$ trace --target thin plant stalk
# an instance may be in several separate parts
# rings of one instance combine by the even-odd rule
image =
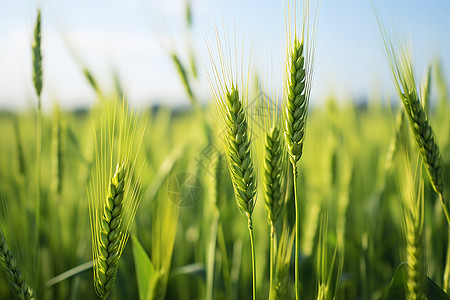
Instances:
[[[449,289],[450,271],[450,230],[448,230],[448,243],[447,250],[446,261],[443,278],[443,289],[447,294]]]
[[[37,97],[38,97],[37,115],[36,134],[36,193],[35,216],[35,249],[36,253],[35,260],[35,277],[36,283],[38,282],[39,258],[39,238],[40,216],[40,207],[41,197],[40,193],[41,177],[40,179],[41,171],[41,161],[42,139],[42,114],[41,103],[42,81],[42,64],[41,41],[41,11],[39,8],[34,29],[34,39],[32,45],[33,75],[33,81]]]
[[[223,261],[223,272],[224,280],[226,283],[226,292],[228,295],[230,290],[229,283],[229,267],[223,232],[223,230],[220,219],[220,211],[217,205],[222,202],[223,194],[223,190],[221,170],[223,161],[222,154],[218,152],[217,158],[212,161],[212,168],[214,171],[214,176],[210,177],[212,180],[210,181],[211,185],[211,195],[210,195],[212,215],[213,216],[208,249],[207,258],[207,267],[206,290],[206,299],[210,300],[214,299],[214,284],[216,249],[218,244],[222,253]]]
[[[435,133],[432,127],[428,113],[428,91],[429,77],[421,93],[418,94],[414,75],[411,51],[405,43],[398,38],[395,40],[385,27],[380,17],[377,14],[376,17],[380,30],[385,49],[385,56],[399,97],[403,104],[404,110],[409,120],[411,130],[412,130],[416,145],[422,159],[422,164],[426,170],[432,186],[438,196],[445,216],[448,224],[450,227],[450,215],[444,197],[444,166],[441,156],[439,147]],[[450,271],[450,258],[447,254],[444,276],[444,290],[448,285],[448,278]]]
[[[228,41],[228,47],[223,48],[217,35],[217,41],[219,61],[214,61],[214,56],[210,47],[208,49],[211,59],[211,63],[216,81],[214,82],[208,73],[208,79],[212,88],[215,98],[218,117],[223,130],[223,142],[228,163],[228,167],[234,191],[235,201],[240,212],[246,215],[248,223],[251,244],[252,266],[252,291],[253,299],[256,300],[256,268],[252,219],[253,210],[256,203],[256,185],[255,174],[252,157],[251,144],[251,135],[248,126],[247,114],[248,104],[247,92],[248,82],[245,85],[243,71],[239,71],[239,67],[237,64],[237,52],[231,53],[231,49]],[[236,66],[233,68],[232,62],[236,57]],[[235,52],[238,47],[234,46]],[[243,60],[240,65],[243,66]],[[240,86],[237,82],[241,82]]]
[[[222,274],[225,284],[225,288],[227,297],[225,298],[230,299],[231,291],[231,283],[230,264],[228,259],[227,252],[225,238],[223,228],[223,226],[221,222],[219,222],[218,227],[218,245],[220,250],[222,254]]]
[[[296,12],[296,4],[293,5],[294,11],[293,33],[291,35],[291,16],[288,9],[287,24],[287,40],[288,40],[286,80],[286,94],[284,109],[284,120],[285,126],[284,134],[289,156],[293,169],[295,212],[296,227],[295,232],[295,288],[296,300],[300,299],[299,265],[300,247],[300,243],[299,239],[300,235],[300,209],[299,200],[297,196],[297,179],[298,177],[297,164],[302,156],[309,102],[313,73],[313,66],[315,55],[317,15],[318,3],[316,3],[316,11],[310,28],[310,9],[309,0],[303,1],[303,7],[300,32],[297,31],[297,25],[295,16]]]
[[[251,253],[252,273],[252,294],[253,300],[256,300],[256,268],[255,255],[254,238],[252,221],[252,217],[248,215],[248,225],[250,237],[251,249]]]
[[[448,233],[448,240],[447,251],[446,260],[443,278],[443,289],[446,293],[449,291],[450,271],[450,225],[447,229]],[[445,203],[442,194],[439,194],[441,203]],[[448,214],[448,212],[445,205],[443,205],[444,210],[444,214],[447,210],[446,218]],[[448,217],[447,220],[448,222]]]
[[[269,299],[270,297],[270,293],[272,293],[273,280],[274,276],[275,250],[275,227],[274,223],[271,224],[270,241],[270,264],[269,269],[270,267],[269,273],[270,275],[269,280],[270,288]]]
[[[299,265],[300,243],[300,222],[299,218],[300,214],[300,206],[298,201],[297,190],[297,176],[298,178],[297,166],[293,163],[293,177],[294,191],[295,213],[295,269],[295,289],[296,299],[300,299],[300,287],[299,278],[300,274]]]
[[[210,300],[214,299],[214,278],[215,260],[216,244],[218,229],[219,222],[219,218],[218,213],[214,218],[212,223],[210,239],[209,247],[208,252],[207,271],[206,286],[206,300]]]

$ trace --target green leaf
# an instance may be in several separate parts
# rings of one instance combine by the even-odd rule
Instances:
[[[135,265],[136,273],[139,295],[139,299],[143,300],[144,299],[148,299],[149,297],[150,286],[152,281],[152,278],[158,275],[155,271],[154,267],[149,258],[147,254],[140,243],[137,238],[133,234],[132,238],[133,244],[133,253]]]
[[[407,266],[406,262],[402,262],[397,268],[391,281],[389,288],[388,294],[386,300],[402,300],[406,299],[405,291],[406,277],[406,270]]]
[[[427,276],[427,287],[425,291],[426,297],[431,300],[450,300],[450,297],[434,282],[431,278]]]
[[[170,274],[171,278],[175,276],[185,274],[183,275],[188,275],[202,279],[206,281],[206,269],[204,264],[199,263],[195,263],[193,264],[185,265],[172,270]]]
[[[402,262],[397,268],[390,284],[388,293],[387,300],[401,300],[406,299],[405,289],[407,277],[406,276],[406,269],[407,267],[406,262]],[[426,276],[426,284],[425,293],[426,297],[430,300],[450,300],[450,298],[430,277]]]
[[[87,270],[92,269],[93,265],[93,260],[86,262],[58,275],[49,280],[44,284],[44,289],[48,289],[57,284],[70,278],[78,275]]]

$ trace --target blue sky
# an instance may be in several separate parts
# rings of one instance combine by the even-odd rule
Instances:
[[[205,61],[209,59],[206,50],[205,39],[214,42],[214,26],[235,28],[238,37],[243,36],[246,44],[252,48],[252,69],[259,72],[262,78],[269,78],[272,85],[281,90],[285,41],[284,16],[284,1],[264,0],[192,0],[194,19],[193,31],[188,36],[184,23],[185,0],[108,0],[49,1],[41,0],[43,25],[44,77],[43,102],[44,108],[51,108],[55,100],[67,108],[90,105],[95,101],[95,94],[84,79],[78,62],[88,65],[105,91],[112,86],[112,71],[117,70],[130,101],[142,106],[157,102],[172,105],[189,103],[168,54],[172,49],[181,54],[182,59],[186,59],[188,51],[185,46],[190,38],[198,56]],[[392,85],[379,42],[379,33],[370,2],[363,0],[322,0],[320,8],[315,75],[312,91],[312,102],[320,104],[330,95],[335,95],[342,100],[350,98],[362,99],[374,94],[383,95],[393,95]],[[36,102],[31,81],[31,42],[37,2],[21,0],[16,1],[0,0],[0,108],[13,108],[34,107]],[[450,1],[440,1],[372,0],[387,25],[394,25],[412,44],[416,74],[419,80],[428,63],[438,57],[442,60],[445,73],[450,84]],[[205,101],[210,98],[209,86],[205,75],[201,73],[201,81],[194,85],[195,90]]]

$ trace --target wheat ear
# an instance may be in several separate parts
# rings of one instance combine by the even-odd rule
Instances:
[[[42,63],[41,40],[41,11],[39,8],[38,12],[34,30],[34,39],[32,45],[32,51],[33,73],[33,81],[36,93],[39,99],[39,109],[41,105],[40,100],[42,89],[43,82],[42,79]]]
[[[295,240],[295,282],[296,300],[300,299],[299,267],[300,245],[299,241],[300,237],[300,207],[297,196],[297,163],[301,158],[303,150],[303,146],[310,93],[313,71],[317,18],[317,14],[314,15],[312,31],[310,27],[309,6],[309,1],[303,1],[303,10],[301,34],[301,40],[297,34],[297,25],[294,17],[294,34],[292,39],[291,34],[290,23],[287,29],[288,49],[286,90],[287,94],[284,107],[284,134],[288,152],[293,169],[294,195],[296,221]],[[294,4],[294,13],[297,7]]]
[[[276,223],[284,202],[284,194],[283,190],[284,184],[284,178],[283,174],[284,170],[283,166],[282,149],[282,143],[280,131],[278,127],[272,127],[269,132],[265,136],[265,147],[264,170],[264,176],[263,183],[265,204],[265,208],[269,222],[272,226]]]
[[[296,299],[300,299],[299,272],[299,264],[300,246],[299,242],[300,232],[300,223],[299,218],[300,212],[300,208],[297,197],[297,163],[302,154],[307,111],[307,99],[305,91],[305,73],[303,51],[303,43],[301,43],[295,38],[290,57],[289,79],[287,100],[285,106],[285,129],[284,133],[288,151],[293,170],[294,193],[296,213],[296,224],[295,255],[295,283]]]
[[[405,143],[403,142],[403,146],[399,158],[399,173],[400,194],[402,199],[403,209],[403,224],[406,241],[407,278],[406,282],[408,299],[424,299],[425,275],[425,267],[424,244],[423,240],[424,232],[424,183],[421,177],[420,168],[415,176],[413,176]]]
[[[118,265],[119,257],[119,250],[121,239],[121,235],[125,233],[120,231],[119,224],[120,226],[123,218],[123,201],[125,182],[124,183],[125,172],[125,168],[122,164],[117,166],[114,176],[111,178],[109,192],[104,206],[100,232],[100,240],[98,252],[102,255],[97,256],[97,262],[95,287],[97,292],[101,297],[106,298],[114,283]]]
[[[289,80],[285,114],[285,138],[291,162],[294,166],[299,161],[302,155],[306,120],[308,108],[308,100],[305,91],[305,60],[303,54],[303,43],[301,43],[295,38],[290,57]]]
[[[2,230],[0,230],[0,262],[6,274],[7,278],[17,297],[24,300],[35,299],[33,295],[33,291],[27,283],[24,278],[19,267],[18,263],[16,259],[8,247],[6,240],[3,234]]]
[[[270,277],[270,288],[269,299],[273,293],[274,283],[275,262],[276,246],[276,233],[275,226],[284,203],[285,199],[285,160],[283,155],[286,153],[282,147],[282,140],[279,128],[277,126],[273,126],[265,135],[264,142],[265,140],[264,155],[263,182],[264,198],[265,208],[270,227],[270,264],[269,269]]]
[[[206,73],[213,92],[216,104],[216,111],[219,122],[220,130],[223,130],[223,142],[228,163],[228,167],[233,186],[236,203],[240,211],[246,215],[247,219],[250,238],[252,269],[252,296],[254,300],[256,299],[256,270],[252,215],[255,206],[256,186],[255,174],[251,150],[251,139],[246,112],[248,100],[247,94],[248,80],[244,85],[244,72],[242,69],[244,58],[238,58],[237,53],[237,45],[234,46],[234,53],[232,53],[230,44],[227,38],[226,47],[222,47],[218,33],[216,29],[216,37],[218,52],[218,61],[214,59],[214,54],[209,44],[207,45],[211,63],[214,74]],[[237,63],[238,59],[241,63],[240,67]],[[237,62],[233,67],[232,61]]]
[[[92,246],[94,266],[94,287],[99,297],[106,300],[113,287],[118,268],[118,263],[129,236],[129,229],[132,223],[141,199],[141,175],[142,167],[136,171],[137,161],[137,155],[142,139],[137,142],[135,138],[137,119],[130,113],[124,100],[123,106],[113,103],[113,107],[104,108],[106,115],[103,120],[100,130],[100,135],[96,137],[95,162],[88,188],[88,194],[92,240]],[[115,127],[119,128],[119,135],[115,131]],[[111,104],[105,101],[106,106]]]
[[[35,279],[37,283],[39,280],[39,274],[38,270],[40,269],[39,263],[39,251],[40,247],[39,242],[40,215],[41,197],[41,162],[42,140],[42,119],[41,96],[43,82],[42,65],[41,38],[41,10],[38,9],[36,21],[34,29],[34,39],[32,43],[32,52],[33,74],[33,81],[38,100],[37,114],[36,131],[36,191],[35,214],[35,252],[36,250],[35,259]]]
[[[415,91],[407,96],[403,94],[403,102],[411,123],[410,123],[414,133],[414,136],[425,164],[429,177],[435,191],[441,196],[443,192],[442,171],[442,163],[438,145],[432,129],[428,120],[428,116],[426,115]]]
[[[412,130],[418,148],[434,190],[439,196],[448,223],[450,226],[450,215],[444,200],[443,193],[443,165],[438,145],[426,111],[418,96],[412,65],[412,61],[409,49],[403,44],[399,42],[398,51],[394,46],[392,40],[380,20],[378,19],[381,34],[385,47],[385,53],[392,75],[397,92],[402,102]],[[427,100],[428,99],[423,99],[426,106]],[[423,93],[425,98],[427,94]]]
[[[248,127],[245,112],[237,89],[232,86],[231,91],[227,91],[226,96],[226,118],[227,128],[224,134],[225,150],[229,160],[229,166],[235,193],[236,202],[240,210],[246,214],[249,222],[249,228],[252,228],[251,219],[254,207],[254,199],[256,192],[256,186],[252,159],[250,152],[250,138],[248,132]]]
[[[225,151],[228,157],[229,167],[234,189],[236,202],[240,210],[244,212],[247,217],[250,237],[252,256],[252,271],[253,285],[252,289],[253,299],[256,299],[256,267],[254,249],[254,243],[252,215],[255,203],[256,187],[253,165],[250,150],[250,138],[248,132],[246,116],[242,105],[242,101],[239,97],[239,91],[233,86],[226,94],[226,118],[227,128],[224,135]]]

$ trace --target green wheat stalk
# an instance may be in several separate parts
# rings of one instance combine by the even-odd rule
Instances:
[[[284,124],[285,122],[284,134],[289,156],[293,169],[294,193],[296,216],[295,269],[295,282],[296,300],[300,299],[299,266],[300,245],[299,241],[300,233],[300,207],[297,196],[297,181],[298,173],[297,164],[302,156],[306,122],[312,81],[316,34],[317,17],[317,9],[312,24],[312,29],[310,26],[309,1],[303,1],[303,7],[302,24],[300,34],[297,31],[297,25],[294,17],[294,31],[291,35],[291,18],[288,12],[289,25],[287,29],[288,48],[287,61],[287,70],[286,89],[287,93],[284,106]],[[294,13],[296,8],[294,4]]]
[[[51,185],[51,189],[54,197],[59,200],[61,196],[62,190],[64,168],[63,153],[63,135],[61,122],[61,112],[57,104],[54,109],[53,119],[52,138],[52,142],[51,146],[52,150],[51,161],[51,172],[52,176]]]
[[[262,138],[258,139],[256,144],[258,167],[262,189],[262,195],[264,199],[264,206],[270,230],[269,267],[269,282],[270,286],[269,297],[273,292],[274,284],[275,258],[277,247],[276,225],[284,205],[286,196],[286,170],[287,154],[282,135],[282,120],[280,110],[278,107],[279,101],[274,91],[270,98],[265,92],[259,97],[255,111],[251,114],[257,116],[252,119],[256,123],[254,127],[257,136]]]
[[[318,283],[316,300],[329,300],[337,298],[339,284],[339,280],[341,276],[343,267],[342,260],[338,253],[339,244],[337,244],[334,249],[333,255],[330,262],[329,256],[328,233],[329,221],[327,211],[322,212],[321,220],[319,230],[319,237],[317,251],[317,262],[316,260]],[[335,288],[333,291],[333,276],[334,274],[336,279],[335,284]]]
[[[42,63],[41,40],[41,11],[39,8],[38,10],[34,30],[34,38],[32,44],[32,53],[33,75],[33,82],[36,94],[38,98],[37,122],[36,131],[36,184],[36,193],[35,216],[35,248],[36,252],[35,263],[35,279],[38,283],[39,257],[39,236],[40,218],[41,186],[41,162],[42,140],[42,119],[41,96],[43,81]]]
[[[252,216],[256,200],[256,182],[251,150],[251,138],[247,116],[247,107],[248,99],[247,92],[248,82],[244,84],[244,77],[242,69],[242,59],[240,69],[237,63],[237,59],[236,46],[233,54],[230,49],[230,44],[228,38],[226,48],[222,47],[217,30],[216,37],[219,62],[214,61],[214,54],[209,44],[208,49],[214,74],[215,82],[208,73],[208,79],[213,91],[217,109],[217,116],[220,121],[220,125],[223,130],[223,142],[228,163],[228,167],[232,181],[236,203],[240,211],[246,215],[248,223],[248,227],[250,238],[252,274],[252,297],[256,300],[256,271],[255,252],[253,230],[253,221]],[[236,59],[236,64],[233,68],[232,60]]]
[[[94,286],[99,298],[106,299],[113,288],[118,267],[118,263],[129,236],[129,231],[141,199],[141,183],[140,179],[142,168],[137,169],[137,153],[142,140],[136,140],[136,134],[137,118],[129,111],[125,101],[122,106],[112,104],[104,109],[101,122],[101,127],[96,135],[95,144],[95,161],[88,187],[88,194],[92,240],[92,247],[94,266]]]
[[[429,119],[428,113],[424,107],[427,103],[426,99],[419,100],[412,64],[412,60],[410,51],[406,45],[398,41],[398,45],[395,45],[387,31],[379,19],[377,18],[379,24],[381,35],[385,48],[385,54],[394,82],[395,87],[404,107],[405,112],[408,117],[411,129],[414,134],[415,141],[430,179],[433,188],[439,197],[448,223],[450,226],[450,215],[444,200],[443,191],[443,165],[437,141]],[[426,97],[427,93],[422,93]]]
[[[421,177],[420,169],[416,169],[416,175],[413,176],[407,151],[404,145],[398,159],[399,165],[398,169],[400,173],[398,177],[400,186],[400,194],[402,199],[403,213],[403,224],[406,242],[406,260],[408,268],[407,272],[406,287],[408,299],[424,299],[425,280],[424,282],[425,274],[424,235],[424,183],[421,178],[417,185],[417,179]]]
[[[289,269],[290,268],[291,256],[294,240],[294,232],[290,232],[289,228],[284,224],[281,235],[276,254],[274,277],[270,290],[271,291],[269,297],[270,300],[276,300],[287,299],[288,293]]]
[[[25,178],[26,172],[27,172],[26,165],[25,155],[24,154],[22,141],[20,132],[19,123],[19,118],[17,115],[14,119],[14,130],[16,145],[16,149],[18,165],[18,170],[20,175],[22,179]]]

